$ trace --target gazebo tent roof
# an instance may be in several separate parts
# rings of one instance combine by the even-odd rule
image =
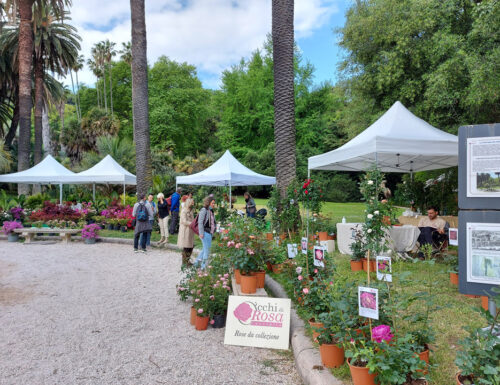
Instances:
[[[108,154],[98,163],[89,169],[77,174],[74,183],[104,184],[119,184],[136,185],[136,176],[125,169]]]
[[[206,169],[201,172],[192,175],[184,176],[178,176],[176,179],[177,184],[199,185],[220,186],[242,186],[265,185],[272,185],[276,183],[276,178],[259,174],[249,169],[243,165],[227,150],[216,162]]]
[[[14,173],[2,175],[0,175],[0,182],[7,183],[45,184],[62,184],[73,183],[70,181],[75,178],[76,174],[66,168],[50,155],[47,155],[41,162],[29,169]]]
[[[458,137],[440,130],[414,115],[398,101],[367,129],[347,143],[337,149],[308,159],[308,170],[327,170],[364,171],[376,163],[383,172],[412,172],[452,167],[458,165]]]

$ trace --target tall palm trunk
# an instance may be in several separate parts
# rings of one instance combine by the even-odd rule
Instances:
[[[97,100],[97,105],[99,109],[101,106],[100,100],[99,87],[99,80],[98,78],[96,84]]]
[[[274,75],[274,129],[276,150],[275,154],[277,186],[282,197],[284,197],[288,186],[296,176],[296,152],[294,97],[294,0],[272,0],[272,28]]]
[[[136,160],[137,192],[139,195],[147,193],[152,183],[149,122],[148,111],[148,79],[147,56],[147,46],[145,16],[145,0],[130,0],[131,12],[132,59],[132,94],[134,134],[136,150]]]
[[[112,85],[112,72],[111,65],[109,65],[109,79],[110,97],[110,102],[111,116],[113,116],[113,104]]]
[[[77,97],[75,93],[75,90],[73,78],[73,72],[74,71],[70,70],[70,75],[72,86],[72,91],[74,96],[75,94],[75,107],[77,115],[77,119],[80,120],[81,120],[81,118],[79,114],[78,105],[78,101]]]
[[[35,132],[34,155],[34,164],[38,164],[42,160],[43,156],[42,151],[42,117],[44,101],[43,100],[43,84],[44,72],[42,58],[35,58]]]
[[[43,147],[46,153],[47,152],[52,156],[54,155],[54,151],[51,139],[51,134],[48,113],[48,106],[45,102],[43,105],[42,118],[42,137]]]
[[[107,101],[106,83],[106,72],[104,68],[103,73],[103,88],[104,102],[104,106],[106,113],[108,112]]]
[[[81,121],[82,116],[81,113],[81,107],[79,95],[79,86],[78,75],[78,71],[75,71],[76,80],[77,90],[76,98],[77,102],[77,105],[78,113]]]
[[[19,63],[19,126],[18,153],[18,172],[27,169],[30,165],[31,125],[31,118],[32,98],[31,94],[32,82],[31,70],[32,64],[33,42],[32,19],[32,10],[33,0],[19,0],[19,11],[20,17],[18,59]],[[18,194],[28,194],[30,189],[28,185],[18,184]]]

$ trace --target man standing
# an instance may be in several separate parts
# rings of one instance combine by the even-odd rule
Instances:
[[[153,211],[151,207],[148,202],[145,202],[144,195],[139,197],[139,201],[134,206],[132,215],[135,217],[136,221],[134,232],[134,250],[137,254],[138,251],[139,239],[141,244],[141,251],[146,253],[146,244],[147,234],[152,232],[152,226],[149,220],[150,217],[153,216]]]
[[[179,216],[180,198],[180,194],[183,190],[179,187],[173,195],[172,193],[171,200],[171,209],[170,207],[171,217],[170,227],[169,231],[172,235],[176,233],[178,224]]]

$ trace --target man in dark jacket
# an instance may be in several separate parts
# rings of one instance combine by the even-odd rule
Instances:
[[[139,238],[141,238],[141,251],[146,252],[146,237],[148,233],[151,233],[152,229],[152,225],[148,218],[153,217],[153,211],[151,206],[145,199],[144,194],[139,197],[139,201],[134,205],[132,215],[136,218],[136,222],[134,232],[134,250],[137,254],[139,243]],[[139,217],[139,212],[144,213],[143,218]],[[140,237],[142,233],[144,236]]]
[[[169,231],[172,235],[176,233],[177,231],[179,217],[180,199],[182,190],[179,186],[174,194],[173,193],[171,197],[171,201],[170,216],[171,216],[170,223],[170,227]]]

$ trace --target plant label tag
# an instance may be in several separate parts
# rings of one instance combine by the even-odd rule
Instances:
[[[374,319],[379,320],[378,295],[378,289],[360,286],[358,289],[358,296],[359,314],[360,316]]]
[[[392,270],[391,257],[385,256],[377,256],[376,259],[376,265],[377,279],[381,281],[392,282]]]
[[[297,244],[287,244],[288,254],[288,258],[292,259],[296,257],[298,254],[298,248]]]
[[[456,228],[449,228],[449,244],[454,246],[458,246],[458,229]]]
[[[321,246],[314,246],[314,266],[315,266],[323,268],[325,267],[324,261],[325,255],[325,247]]]
[[[303,254],[307,255],[308,243],[308,238],[306,237],[302,237],[301,242],[301,250],[302,254]]]
[[[224,344],[230,345],[247,346],[276,349],[288,349],[289,345],[290,321],[290,314],[291,300],[279,298],[239,296],[230,296],[228,304],[226,326]]]

